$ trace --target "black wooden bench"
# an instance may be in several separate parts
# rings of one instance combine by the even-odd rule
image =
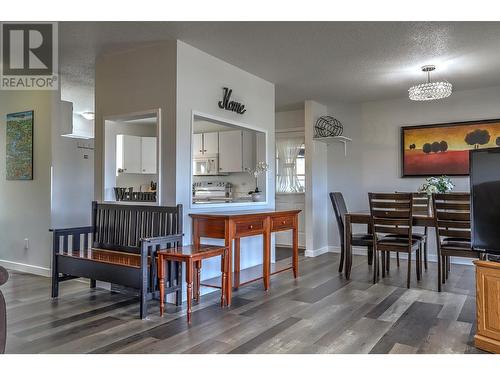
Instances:
[[[140,316],[143,320],[147,315],[147,299],[159,298],[156,261],[156,253],[162,238],[174,239],[182,246],[182,205],[171,207],[136,205],[110,204],[92,202],[92,226],[61,229],[53,229],[52,298],[58,297],[60,282],[81,277],[90,279],[90,287],[94,289],[97,280],[137,289],[140,295]],[[172,262],[168,266],[168,275],[165,294],[175,293],[176,305],[182,304],[182,263]]]

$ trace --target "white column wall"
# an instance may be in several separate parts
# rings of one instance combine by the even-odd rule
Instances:
[[[327,145],[321,142],[313,141],[314,133],[314,126],[317,119],[321,116],[327,114],[327,107],[317,102],[308,99],[305,103],[305,143],[306,165],[306,189],[305,198],[306,220],[306,256],[315,256],[328,251],[328,237],[327,233],[328,211],[327,201],[328,197],[327,174],[328,167],[327,162]]]
[[[184,205],[184,223],[185,243],[191,243],[191,220],[189,212],[205,212],[267,209],[273,209],[275,204],[275,142],[274,138],[275,122],[274,108],[275,104],[273,84],[182,42],[178,41],[177,54],[177,146],[176,193],[178,202]],[[193,111],[252,126],[267,132],[267,155],[270,168],[267,174],[268,186],[267,195],[269,200],[266,205],[236,207],[231,205],[220,208],[207,207],[199,208],[190,208],[192,195],[191,184],[191,123]],[[262,236],[241,239],[241,265],[242,269],[262,263]],[[232,98],[244,104],[247,111],[242,115],[218,108],[218,101],[222,99],[223,87],[233,88]],[[220,275],[220,262],[215,259],[203,262],[202,279]],[[214,242],[204,239],[205,243]]]

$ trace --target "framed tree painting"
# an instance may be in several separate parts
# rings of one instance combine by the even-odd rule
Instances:
[[[34,111],[26,111],[11,114],[7,114],[6,137],[6,180],[33,180],[33,133]]]
[[[488,120],[454,123],[450,123],[415,126],[406,126],[401,128],[401,164],[403,177],[418,176],[437,176],[441,175],[456,176],[464,176],[469,175],[469,151],[473,149],[500,147],[500,119]]]

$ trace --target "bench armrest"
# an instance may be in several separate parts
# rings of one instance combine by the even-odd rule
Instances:
[[[158,246],[162,247],[162,245],[167,246],[165,245],[177,242],[182,242],[183,236],[183,234],[176,234],[172,235],[158,237],[154,237],[146,238],[141,239],[141,248],[152,246]]]
[[[71,246],[72,250],[87,249],[90,244],[91,246],[91,241],[94,230],[93,226],[87,226],[85,227],[80,227],[57,229],[52,229],[49,231],[53,232],[53,250],[54,256],[62,251],[64,253],[69,252],[69,244],[71,239]],[[81,248],[81,240],[83,236],[83,248]]]

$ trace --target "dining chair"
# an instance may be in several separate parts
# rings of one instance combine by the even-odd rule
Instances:
[[[419,193],[413,193],[413,215],[421,215],[426,216],[430,214],[430,209],[431,205],[432,197],[425,193],[417,192]],[[428,244],[428,227],[424,227],[424,232],[413,232],[412,236],[420,241],[422,245],[423,249],[423,258],[424,268],[427,272],[428,266],[428,250],[427,252]],[[399,253],[396,253],[397,265],[399,268],[400,264]],[[392,237],[396,237],[398,235],[391,235]]]
[[[345,254],[345,240],[344,236],[345,232],[345,215],[348,211],[345,201],[341,192],[330,192],[329,194],[334,211],[340,238],[341,256],[339,268],[339,272],[342,272],[344,264]],[[368,253],[368,264],[371,265],[373,260],[373,237],[371,233],[357,233],[351,235],[351,245],[354,246],[367,247]]]
[[[5,300],[1,291],[0,292],[0,354],[3,354],[5,352],[6,340],[7,328],[6,311],[6,307]],[[0,265],[0,286],[6,283],[8,279],[8,272]]]
[[[411,263],[412,253],[416,251],[416,270],[417,280],[420,280],[421,274],[421,268],[420,264],[421,254],[420,248],[422,242],[412,236],[413,208],[413,193],[369,193],[370,210],[373,233],[374,259],[374,264],[373,283],[378,282],[379,270],[378,252],[380,255],[382,266],[382,277],[385,277],[386,266],[390,252],[402,253],[406,253],[408,258],[407,283],[407,288],[410,288],[411,274]]]
[[[456,257],[479,258],[479,253],[471,248],[470,200],[470,193],[447,193],[445,194],[433,194],[433,206],[435,222],[438,262],[438,291],[440,292],[444,283],[445,283],[451,269],[450,256]]]

